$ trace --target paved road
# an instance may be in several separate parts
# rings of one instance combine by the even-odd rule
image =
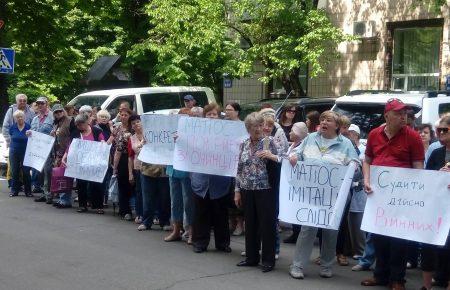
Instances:
[[[217,253],[213,249],[203,254],[195,254],[184,242],[166,243],[162,240],[166,233],[158,230],[138,232],[132,222],[121,221],[110,212],[101,217],[93,213],[79,214],[73,209],[56,209],[48,205],[37,203],[22,196],[10,199],[3,186],[0,191],[0,289],[10,290],[23,289],[194,289],[318,289],[363,289],[359,284],[361,279],[370,275],[370,272],[360,273],[351,272],[350,267],[335,267],[335,276],[331,280],[318,277],[318,267],[312,264],[305,272],[307,276],[305,280],[294,280],[288,274],[288,266],[291,261],[293,246],[283,244],[281,256],[275,271],[265,274],[256,269],[242,269],[234,265],[241,260],[239,253],[244,249],[243,238],[233,238],[231,246],[234,251],[230,254]],[[418,289],[420,284],[418,271],[408,271],[408,289]],[[371,289],[386,289],[376,287]]]

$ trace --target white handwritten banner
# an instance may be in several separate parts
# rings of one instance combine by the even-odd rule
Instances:
[[[383,235],[437,245],[444,245],[450,228],[450,190],[446,188],[450,181],[450,174],[445,172],[427,170],[409,169],[378,166],[371,166],[370,173],[370,180],[373,193],[368,195],[367,201],[361,228],[365,231]]]
[[[144,134],[146,142],[139,154],[138,159],[144,162],[153,164],[172,165],[173,163],[173,155],[175,144],[173,137],[177,130],[178,122],[181,115],[169,115],[145,114],[141,116]]]
[[[71,177],[83,180],[98,182],[103,182],[104,177],[108,168],[109,156],[111,146],[104,142],[99,142],[87,140],[73,139],[69,148],[67,159],[67,167],[64,175],[67,177]]]
[[[41,133],[36,131],[32,131],[32,135],[28,138],[26,150],[23,165],[31,167],[41,172],[53,147],[55,140],[55,138],[49,135]]]
[[[187,117],[184,116],[179,119],[178,128],[178,136],[175,147],[174,158],[174,168],[179,170],[225,176],[230,176],[235,177],[237,173],[237,167],[240,149],[240,145],[248,136],[243,122],[215,119]]]
[[[355,166],[352,162],[349,166],[334,165],[308,162],[298,162],[295,167],[292,167],[288,160],[283,160],[280,182],[280,195],[279,200],[280,204],[279,219],[292,224],[297,224],[337,230],[339,227],[348,196],[353,177],[355,170]]]

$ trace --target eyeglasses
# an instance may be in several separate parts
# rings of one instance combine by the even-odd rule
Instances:
[[[443,127],[445,128],[437,128],[436,131],[441,134],[445,134],[449,132],[449,128],[447,127]]]

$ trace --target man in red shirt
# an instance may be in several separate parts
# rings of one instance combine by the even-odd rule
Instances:
[[[364,188],[368,195],[373,192],[370,183],[370,165],[423,169],[424,157],[424,148],[419,134],[407,125],[407,111],[408,107],[401,101],[397,99],[389,99],[386,105],[384,115],[387,123],[375,129],[370,132],[365,153],[365,159],[363,163]],[[376,265],[373,278],[366,279],[360,283],[364,286],[389,285],[390,289],[395,290],[404,290],[407,254],[407,241],[405,240],[381,235],[373,234],[376,260]]]

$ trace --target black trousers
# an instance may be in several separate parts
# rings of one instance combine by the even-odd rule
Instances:
[[[228,222],[229,217],[228,213],[229,197],[227,195],[218,199],[210,199],[209,193],[203,198],[193,193],[194,207],[194,218],[192,226],[192,242],[195,247],[206,248],[208,247],[210,240],[210,235],[211,227],[213,227],[216,248],[221,248],[228,247],[230,243],[229,223]]]
[[[421,266],[423,271],[430,272],[435,272],[435,280],[440,283],[444,284],[450,280],[450,239],[447,239],[446,245],[442,246],[438,246],[427,244],[423,244],[422,251],[422,261]]]
[[[117,176],[119,195],[119,215],[123,217],[127,214],[131,214],[130,199],[133,193],[133,189],[129,181],[128,170],[128,154],[122,152],[118,165],[118,169]]]
[[[349,236],[349,232],[348,221],[347,217],[349,212],[350,204],[348,200],[344,210],[338,232],[338,234],[336,246],[336,255],[345,255],[347,251],[346,252],[346,248],[348,248],[348,242],[350,241]]]
[[[93,182],[82,180],[77,179],[78,197],[79,207],[87,207],[88,196],[92,204],[91,205],[92,209],[102,209],[103,207],[104,188],[101,183]]]
[[[381,282],[396,282],[405,283],[405,277],[407,257],[408,241],[391,237],[373,234],[374,248],[375,248],[376,266],[374,272],[374,278]]]
[[[263,265],[271,266],[275,265],[276,231],[276,215],[277,197],[271,189],[266,189],[262,190],[242,190],[242,196],[244,207],[245,225],[246,229],[245,240],[246,258],[249,263],[258,263],[260,260],[259,250],[262,242],[262,249],[261,260]]]

